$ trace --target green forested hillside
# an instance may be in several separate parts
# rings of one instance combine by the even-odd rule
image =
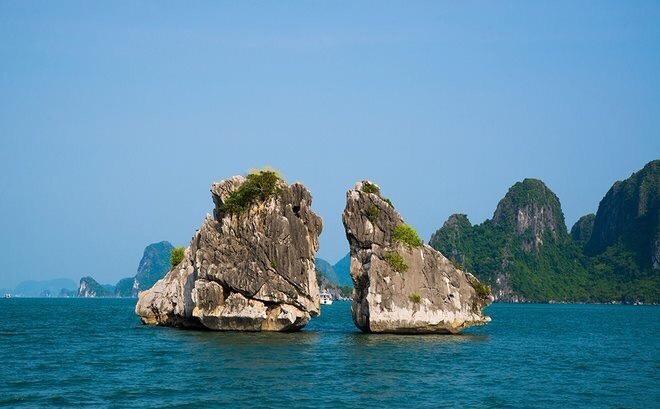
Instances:
[[[601,302],[617,301],[630,302],[640,301],[656,303],[660,301],[658,258],[658,248],[660,241],[658,234],[658,161],[653,161],[625,182],[617,182],[603,200],[595,217],[588,215],[580,219],[568,235],[559,199],[540,180],[529,179],[516,183],[499,203],[492,219],[478,225],[472,225],[465,214],[453,214],[431,238],[430,244],[451,259],[490,284],[496,297],[505,301],[578,301]]]

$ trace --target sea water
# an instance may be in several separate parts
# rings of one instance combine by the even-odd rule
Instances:
[[[0,406],[191,407],[271,408],[276,407],[340,408],[355,407],[512,407],[567,408],[578,407],[658,407],[660,403],[660,306],[584,305],[495,304],[486,309],[493,322],[456,336],[392,335],[364,334],[355,329],[350,316],[350,303],[338,302],[322,308],[322,314],[299,333],[244,333],[191,331],[141,325],[133,312],[135,299],[0,299]]]

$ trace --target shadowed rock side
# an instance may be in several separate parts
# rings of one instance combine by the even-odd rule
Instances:
[[[136,311],[144,323],[182,327],[200,327],[216,330],[266,331],[295,331],[306,325],[311,317],[319,314],[319,296],[314,260],[322,227],[322,220],[311,211],[312,196],[303,185],[297,183],[289,186],[279,178],[275,178],[275,188],[266,196],[259,185],[240,190],[255,173],[247,177],[237,176],[212,185],[211,191],[215,206],[213,216],[208,215],[185,251],[183,261],[169,272],[150,289],[140,293]],[[255,200],[236,206],[236,199],[245,200],[246,195],[255,191],[260,192]]]
[[[357,327],[366,332],[401,333],[457,333],[470,326],[488,323],[490,318],[482,314],[482,308],[492,301],[489,289],[481,284],[474,276],[457,268],[439,252],[421,242],[414,231],[408,230],[415,238],[406,237],[406,228],[400,229],[404,234],[393,234],[398,226],[406,227],[402,218],[387,199],[381,197],[379,188],[371,182],[363,181],[347,192],[347,203],[343,215],[343,221],[350,246],[351,274],[355,289],[352,308],[353,319]]]

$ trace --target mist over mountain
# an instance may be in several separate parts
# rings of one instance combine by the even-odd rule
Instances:
[[[19,283],[11,292],[13,295],[25,297],[37,297],[50,295],[55,296],[59,294],[62,289],[73,291],[77,289],[77,285],[73,280],[64,278],[58,278],[54,279],[37,281],[39,280],[29,280]],[[5,292],[9,292],[9,290],[5,290]]]

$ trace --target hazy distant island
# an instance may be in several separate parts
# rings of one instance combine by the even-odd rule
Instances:
[[[170,268],[170,260],[174,247],[167,241],[163,241],[146,246],[135,276],[122,279],[115,285],[101,285],[90,276],[81,278],[76,296],[88,298],[91,297],[136,297],[138,292],[152,287],[155,282],[161,278]]]

